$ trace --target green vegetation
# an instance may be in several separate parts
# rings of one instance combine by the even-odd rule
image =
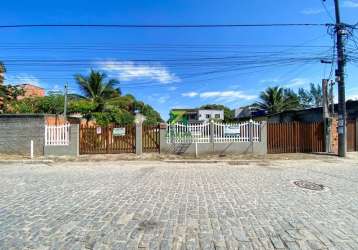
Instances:
[[[80,113],[85,119],[95,119],[98,124],[104,126],[111,123],[124,124],[130,124],[134,122],[134,112],[137,111],[147,117],[146,124],[155,124],[162,121],[159,113],[150,106],[140,101],[136,100],[134,96],[130,95],[121,96],[121,91],[117,86],[119,82],[113,79],[106,80],[106,74],[92,70],[89,76],[76,75],[75,78],[83,95],[73,94],[68,95],[68,114]],[[35,97],[18,100],[14,98],[9,101],[6,106],[5,112],[10,113],[37,113],[60,114],[64,113],[64,98],[63,94],[56,92],[52,92],[44,97]]]
[[[319,107],[322,106],[322,99],[323,97],[322,88],[319,84],[315,85],[312,83],[310,85],[310,89],[308,90],[301,88],[298,90],[298,94],[300,99],[300,103],[303,108]]]
[[[277,113],[289,110],[295,110],[307,108],[318,107],[322,105],[322,88],[318,85],[314,85],[312,82],[310,85],[310,89],[306,90],[302,88],[298,90],[298,93],[294,92],[293,90],[288,88],[274,87],[268,87],[265,91],[261,92],[260,97],[260,101],[253,105],[260,109],[267,110],[269,114]]]

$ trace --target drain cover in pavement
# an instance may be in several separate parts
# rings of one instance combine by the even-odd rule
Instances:
[[[320,184],[317,184],[312,182],[301,180],[297,181],[294,181],[294,184],[299,187],[302,188],[308,189],[311,190],[320,191],[324,189],[324,186]]]

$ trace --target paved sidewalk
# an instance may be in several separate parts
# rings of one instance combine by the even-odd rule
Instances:
[[[23,249],[27,248],[36,249],[288,249],[358,249],[358,162],[354,160],[339,160],[329,157],[323,160],[279,161],[223,163],[210,164],[200,163],[192,164],[153,162],[82,162],[24,165],[26,164],[0,165],[0,249]],[[323,191],[313,191],[297,187],[292,183],[296,180],[306,180],[326,186]]]

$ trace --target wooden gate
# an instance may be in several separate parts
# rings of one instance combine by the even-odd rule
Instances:
[[[143,152],[159,152],[160,150],[160,126],[158,125],[143,125],[142,141],[143,145]]]
[[[87,127],[81,126],[80,131],[80,154],[106,154],[129,153],[135,153],[135,126],[131,125],[126,126],[102,127]]]
[[[350,152],[357,151],[356,144],[356,121],[354,120],[348,120],[347,123],[347,151]]]
[[[323,152],[324,148],[324,130],[323,123],[319,122],[315,123],[310,123],[292,122],[290,123],[274,123],[268,124],[268,153],[300,153],[319,152]]]

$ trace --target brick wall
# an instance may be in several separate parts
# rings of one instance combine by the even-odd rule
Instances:
[[[333,118],[332,123],[331,140],[331,148],[333,153],[338,154],[338,129],[337,131],[338,126],[338,122],[337,118]]]
[[[41,97],[45,96],[45,90],[43,88],[39,87],[29,84],[25,84],[17,86],[20,87],[24,90],[24,95],[22,96],[18,96],[17,99],[20,100],[29,97]]]
[[[43,115],[0,115],[0,154],[9,154],[26,155],[30,155],[30,143],[32,139],[34,142],[34,154],[38,156],[44,154],[44,138],[45,124]]]

